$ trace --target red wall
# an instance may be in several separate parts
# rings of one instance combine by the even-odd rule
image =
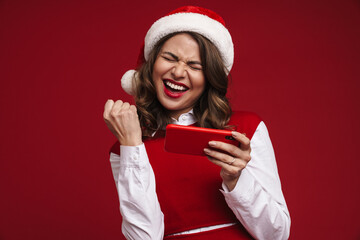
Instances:
[[[108,160],[108,150],[114,139],[102,121],[103,105],[108,98],[131,100],[120,88],[119,78],[128,69],[134,66],[145,32],[153,21],[176,7],[189,3],[210,8],[223,15],[233,36],[236,57],[232,75],[233,80],[229,94],[234,110],[249,110],[257,112],[266,121],[276,151],[279,171],[292,220],[291,239],[359,239],[360,235],[359,147],[360,121],[359,101],[360,53],[360,2],[351,0],[261,1],[155,1],[40,1],[2,0],[0,6],[0,239],[118,239],[121,232],[117,197]]]

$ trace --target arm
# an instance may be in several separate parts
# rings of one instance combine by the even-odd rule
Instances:
[[[251,235],[258,239],[288,239],[290,230],[290,217],[282,191],[276,163],[275,156],[268,132],[265,124],[261,121],[251,141],[251,160],[242,171],[235,187],[232,191],[228,191],[227,187],[223,184],[225,199],[229,206],[240,221]]]
[[[121,156],[111,153],[110,160],[118,193],[120,205],[120,211],[123,217],[122,228],[122,232],[127,239],[162,239],[164,231],[164,218],[160,208],[155,189],[155,177],[147,156],[146,150],[144,144],[137,146],[120,146]]]
[[[137,113],[135,106],[123,102],[119,100],[114,103],[111,99],[105,104],[104,115],[104,119],[109,129],[117,138],[120,143],[120,156],[111,152],[110,160],[118,192],[120,205],[120,211],[123,218],[122,227],[122,231],[127,239],[162,239],[164,230],[164,224],[163,217],[157,197],[155,189],[155,177],[147,156],[146,150],[141,138],[141,130]]]

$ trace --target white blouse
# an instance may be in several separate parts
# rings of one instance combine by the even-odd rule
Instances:
[[[230,193],[224,183],[221,191],[228,205],[242,224],[255,239],[288,239],[290,231],[290,216],[281,188],[274,152],[267,129],[264,122],[260,122],[251,140],[251,160],[243,170],[235,187]],[[122,226],[122,232],[127,239],[163,239],[164,229],[164,217],[156,194],[154,173],[150,164],[144,144],[136,146],[120,146],[120,155],[110,153],[110,160],[113,174],[118,192],[120,204],[120,210],[123,219]],[[190,125],[197,122],[191,111],[180,116],[178,120],[173,119],[175,124],[184,125]],[[206,231],[231,225],[231,224],[215,226],[183,232],[187,234],[195,232]]]

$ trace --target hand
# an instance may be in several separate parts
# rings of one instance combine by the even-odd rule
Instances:
[[[140,125],[136,107],[126,102],[119,100],[115,102],[115,104],[113,100],[108,100],[105,105],[104,110],[103,117],[106,124],[110,130],[116,137],[119,141],[121,145],[134,146],[142,144],[142,133]]]
[[[240,142],[240,148],[230,144],[218,141],[210,141],[209,146],[213,149],[205,148],[204,151],[210,161],[222,168],[220,174],[225,184],[230,192],[234,189],[239,178],[242,170],[246,167],[247,163],[251,160],[250,151],[251,153],[250,141],[245,135],[238,132],[233,131],[232,135],[236,140]],[[221,150],[223,152],[215,151],[217,150]]]

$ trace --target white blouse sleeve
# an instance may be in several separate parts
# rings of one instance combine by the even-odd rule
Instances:
[[[274,152],[268,132],[265,125],[262,121],[257,128],[251,140],[251,160],[242,172],[235,188],[230,193],[224,183],[223,186],[225,199],[228,205],[232,210],[238,219],[252,236],[258,239],[288,239],[290,231],[290,215],[281,189],[281,185]]]
[[[127,239],[162,239],[164,232],[164,217],[159,204],[155,189],[155,177],[146,152],[145,145],[143,144],[138,146],[120,146],[120,156],[113,153],[110,154],[110,161],[118,193],[120,205],[120,211],[123,219],[122,224],[122,232]]]

